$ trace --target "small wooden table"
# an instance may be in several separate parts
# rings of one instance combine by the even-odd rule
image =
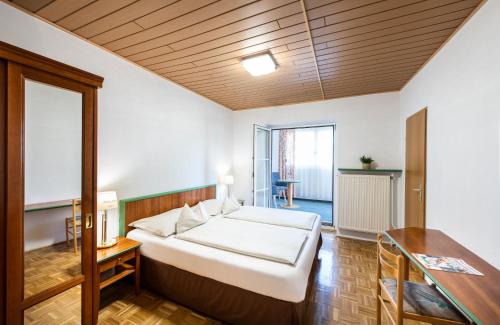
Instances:
[[[294,205],[293,202],[294,184],[300,183],[300,180],[295,180],[289,179],[285,180],[281,179],[276,182],[285,183],[286,183],[288,188],[287,199],[287,204],[285,204],[281,205],[281,207],[291,209],[298,208],[301,206],[297,205]]]
[[[100,281],[99,286],[100,290],[133,273],[134,273],[135,287],[136,294],[140,293],[140,247],[142,243],[123,237],[117,237],[117,244],[111,247],[97,250],[97,259],[99,279],[103,272],[107,271],[114,268],[116,273],[110,277]],[[127,262],[134,259],[136,264],[132,265],[125,262]]]
[[[500,271],[440,231],[436,230],[415,228],[387,230],[386,234],[389,238],[401,251],[405,258],[405,265],[409,260],[424,272],[464,314],[477,324],[499,324],[500,318]],[[483,276],[472,275],[427,269],[414,258],[412,253],[460,258],[485,275]]]

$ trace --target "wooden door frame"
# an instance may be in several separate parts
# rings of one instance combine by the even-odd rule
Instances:
[[[425,150],[424,151],[424,165],[422,185],[423,194],[422,197],[423,221],[423,228],[426,228],[426,215],[427,179],[426,180],[427,174],[427,129],[428,111],[428,107],[425,107],[420,110],[411,115],[412,116],[407,117],[406,122],[411,118],[419,113],[424,112],[425,120],[424,143]],[[406,172],[407,166],[407,157],[406,152],[408,151],[407,140],[407,130],[405,126],[405,189],[404,187],[405,193],[405,227],[407,227],[407,217],[406,210],[407,204],[406,199],[408,195],[407,184],[407,180],[406,182],[407,177]]]
[[[0,324],[23,324],[24,310],[77,285],[82,284],[82,324],[96,324],[99,307],[93,303],[99,293],[98,286],[94,285],[97,281],[96,242],[97,238],[96,227],[86,229],[82,226],[82,242],[89,247],[82,251],[82,274],[68,281],[24,299],[24,143],[24,78],[82,93],[82,197],[83,203],[82,224],[86,213],[91,213],[95,220],[97,205],[97,88],[102,86],[103,78],[2,42],[0,42],[0,95],[5,101],[0,101],[0,151],[2,155],[0,163],[0,246],[5,250],[0,253]]]
[[[257,124],[253,124],[253,150],[252,154],[253,168],[252,172],[253,180],[253,186],[252,190],[253,196],[253,205],[255,206],[257,198],[257,195],[255,191],[257,181],[255,173],[257,164],[256,157],[255,157],[257,145],[256,140],[257,129],[266,130],[269,134],[269,141],[268,156],[269,154],[268,172],[266,176],[266,181],[270,183],[271,171],[272,167],[271,164],[272,154],[271,149],[272,135],[272,131],[270,128]],[[271,204],[271,195],[268,195],[266,198],[269,207]],[[269,192],[272,192],[272,184],[269,183]]]
[[[6,210],[5,206],[6,200],[6,182],[5,182],[7,174],[6,169],[6,163],[5,159],[0,159],[0,324],[2,325],[6,323],[5,313],[6,315],[6,272],[5,268],[6,260],[6,247],[5,243],[6,231]],[[6,77],[7,61],[0,59],[0,157],[6,157],[6,114],[7,102],[6,98],[7,82]]]
[[[326,123],[324,124],[302,124],[287,126],[275,126],[271,127],[271,176],[272,174],[272,168],[273,162],[272,157],[273,149],[273,141],[272,132],[275,131],[291,129],[295,130],[296,129],[316,128],[325,127],[331,127],[332,129],[332,165],[332,177],[331,181],[332,193],[332,223],[330,224],[325,223],[321,222],[322,227],[330,227],[335,228],[335,207],[333,203],[335,199],[335,184],[336,148],[336,123]],[[272,187],[270,197],[272,198]]]

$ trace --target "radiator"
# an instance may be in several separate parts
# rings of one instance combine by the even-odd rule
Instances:
[[[390,229],[391,215],[391,177],[378,175],[357,175],[343,174],[339,176],[339,197],[338,208],[339,214],[338,227],[343,229],[350,230],[373,233],[379,233],[384,231]]]

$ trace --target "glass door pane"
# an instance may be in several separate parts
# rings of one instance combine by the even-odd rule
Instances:
[[[259,126],[254,126],[254,206],[269,207],[270,199],[270,165],[271,161],[270,156],[270,130]]]
[[[82,275],[82,252],[80,238],[81,226],[82,156],[82,134],[83,98],[82,93],[76,92],[25,79],[24,150],[24,201],[25,205],[24,222],[24,299]],[[80,294],[77,300],[72,302],[72,306],[81,303]],[[59,301],[60,308],[65,305]]]

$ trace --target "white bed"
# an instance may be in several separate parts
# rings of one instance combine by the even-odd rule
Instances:
[[[320,218],[317,217],[295,265],[291,265],[239,254],[175,238],[174,234],[166,238],[153,235],[147,231],[135,229],[128,233],[126,237],[142,242],[141,254],[147,257],[192,273],[260,294],[274,298],[294,303],[302,302],[305,298],[309,275],[316,252],[321,227]],[[271,213],[279,214],[281,210],[269,209]]]
[[[297,211],[282,209],[276,209],[252,206],[241,206],[239,209],[224,216],[227,218],[265,223],[273,225],[284,226],[312,231],[315,222],[320,216],[311,212]]]

